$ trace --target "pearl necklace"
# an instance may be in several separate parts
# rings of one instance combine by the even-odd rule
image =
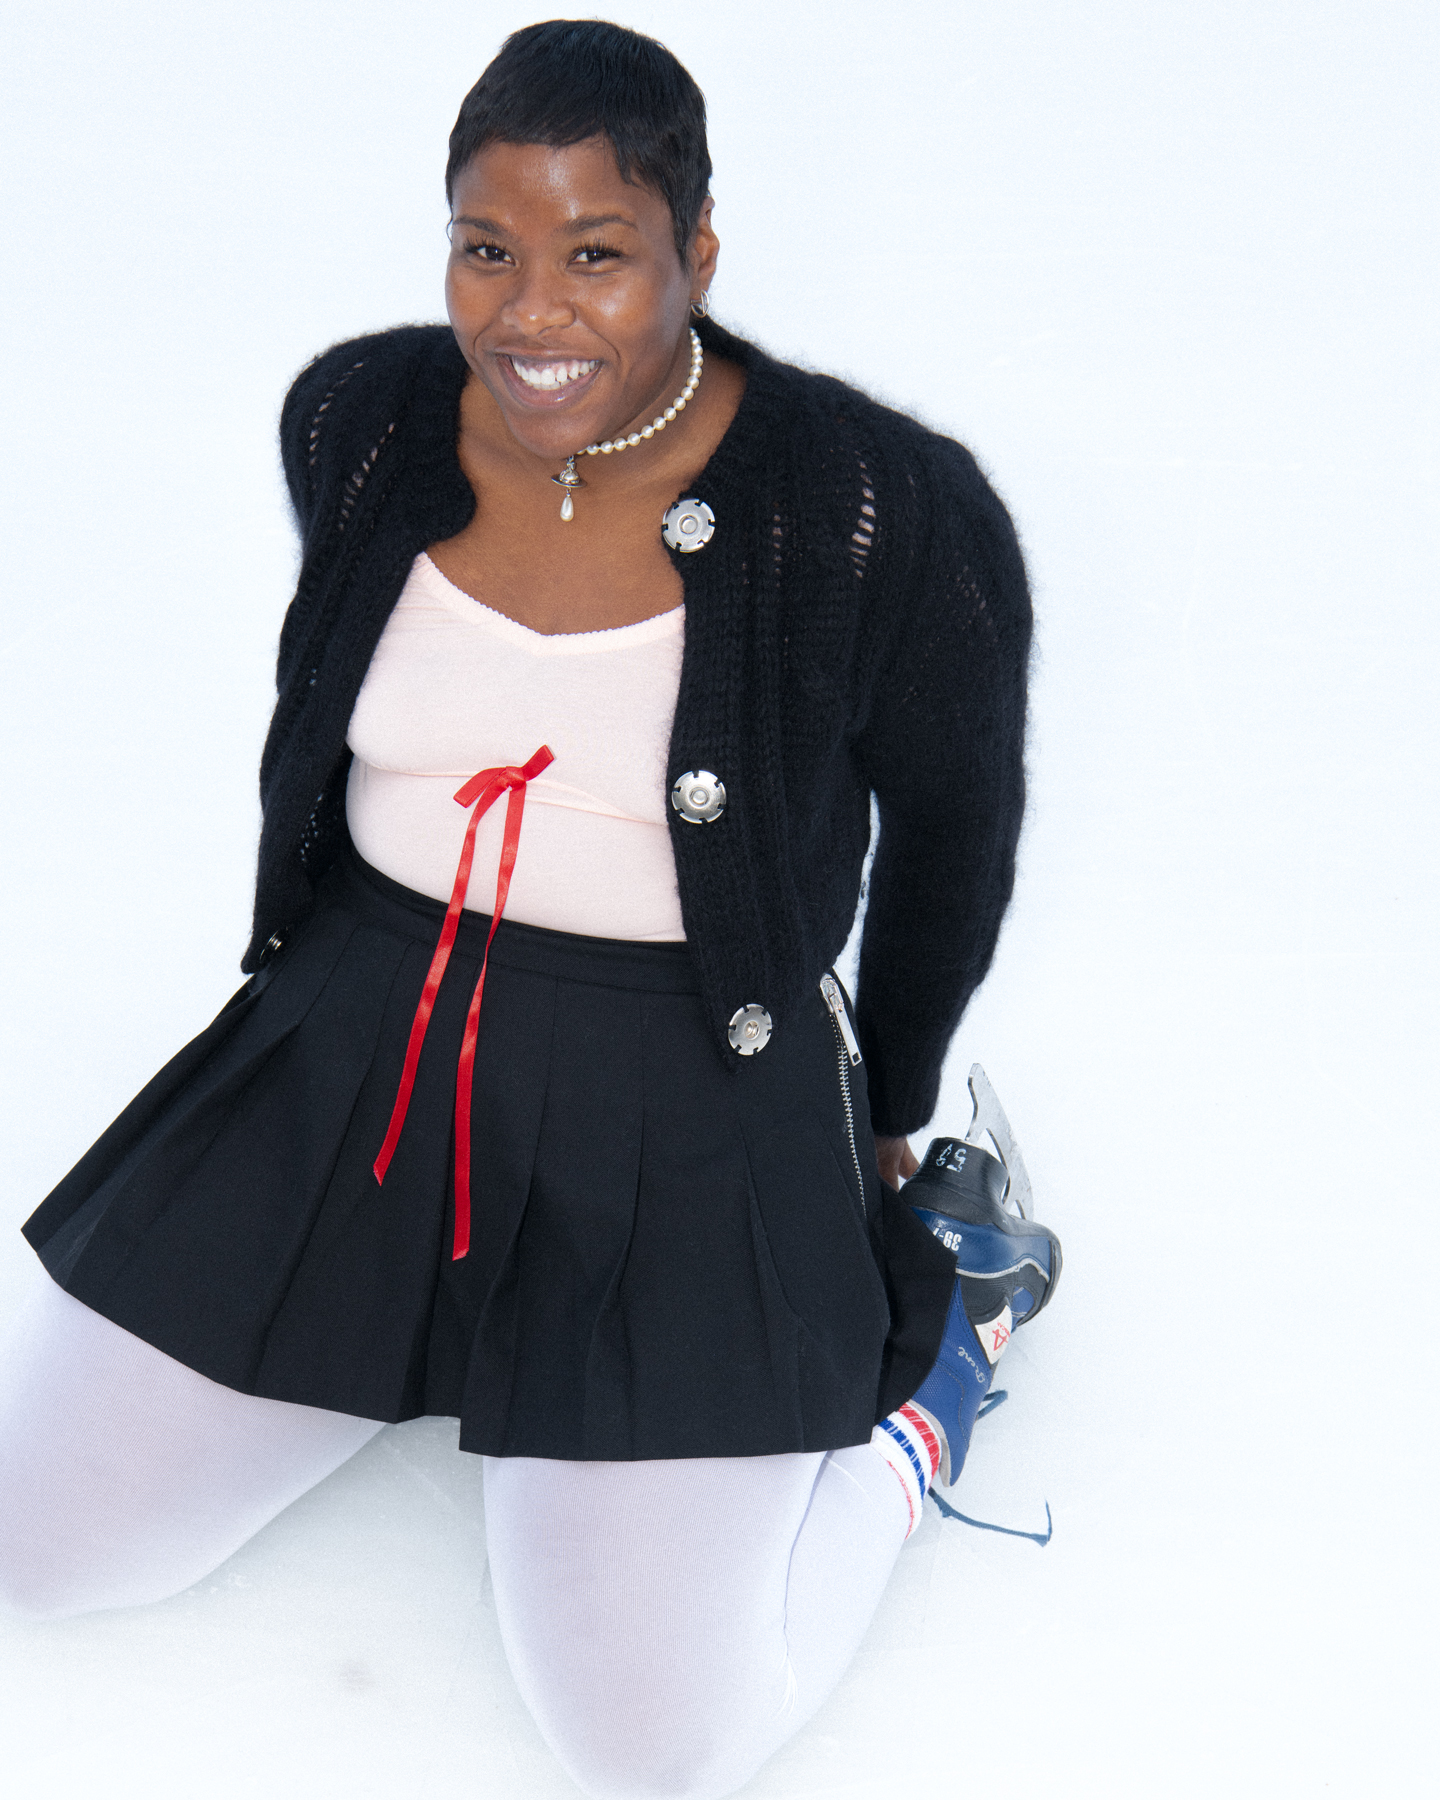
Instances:
[[[690,331],[692,354],[688,382],[673,403],[642,430],[610,440],[586,446],[582,453],[588,456],[615,453],[634,446],[664,430],[686,406],[698,387],[703,367],[703,349],[698,335],[692,327]],[[562,521],[570,521],[574,517],[573,490],[586,485],[575,469],[577,452],[568,457],[563,471],[550,479],[565,490],[560,513]]]

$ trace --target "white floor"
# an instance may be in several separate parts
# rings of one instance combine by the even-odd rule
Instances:
[[[886,1800],[934,1782],[944,1794],[1364,1795],[1422,1791],[1434,1681],[1434,1179],[1436,408],[1433,85],[1439,32],[1427,6],[898,5],[683,8],[672,0],[615,14],[670,41],[708,91],[724,254],[716,311],[782,353],[842,371],[972,443],[1020,522],[1037,592],[1032,801],[1015,904],[993,973],[958,1034],[936,1130],[964,1125],[963,1072],[983,1060],[1024,1143],[1040,1210],[1066,1247],[1060,1295],[1001,1365],[1009,1402],[983,1423],[957,1500],[978,1519],[1055,1534],[1046,1548],[928,1516],[842,1689],[746,1794]],[[440,312],[439,165],[457,99],[520,13],[420,0],[401,34],[388,8],[264,2],[237,13],[77,4],[11,23],[0,110],[8,277],[0,299],[7,874],[0,894],[5,1218],[16,1226],[117,1109],[236,985],[256,822],[253,775],[292,555],[270,436],[285,381],[313,349],[350,331]],[[52,1626],[0,1625],[0,1783],[25,1798],[531,1800],[571,1795],[512,1689],[489,1601],[478,1471],[442,1420],[391,1429],[199,1587],[162,1606]],[[29,1252],[0,1232],[0,1307],[14,1305]]]

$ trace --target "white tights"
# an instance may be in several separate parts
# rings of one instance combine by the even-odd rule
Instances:
[[[866,1445],[824,1454],[620,1463],[484,1459],[488,1554],[504,1644],[517,1683],[551,1748],[579,1786],[592,1796],[714,1800],[735,1790],[817,1709],[856,1652],[907,1532],[909,1508],[895,1473],[878,1453]],[[0,1351],[0,1596],[29,1617],[55,1617],[158,1600],[191,1586],[382,1428],[372,1420],[239,1394],[187,1369],[40,1279]]]

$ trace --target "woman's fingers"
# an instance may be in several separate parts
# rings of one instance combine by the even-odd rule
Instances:
[[[880,1174],[891,1187],[898,1189],[903,1181],[915,1173],[919,1166],[919,1162],[912,1150],[906,1137],[884,1137],[877,1135],[875,1141]]]

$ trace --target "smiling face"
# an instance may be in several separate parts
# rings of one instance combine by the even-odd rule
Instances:
[[[689,370],[689,306],[710,284],[718,251],[707,199],[686,266],[677,255],[671,212],[660,195],[623,179],[607,139],[595,138],[567,147],[494,142],[477,154],[455,178],[446,290],[448,314],[460,349],[516,444],[553,464],[594,443],[648,423],[682,388]]]

